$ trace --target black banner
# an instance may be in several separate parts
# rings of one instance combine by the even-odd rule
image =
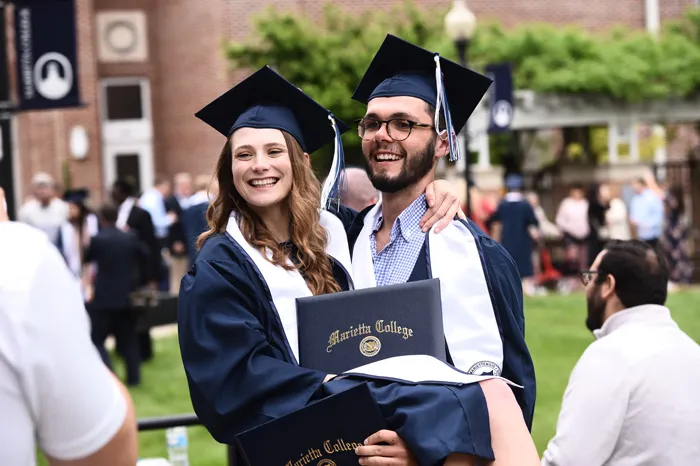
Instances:
[[[17,74],[19,89],[19,98],[18,109],[23,110],[50,109],[80,106],[76,37],[76,17],[74,0],[15,0],[15,34]]]
[[[7,28],[5,18],[6,7],[3,3],[0,7],[0,105],[4,108],[11,106],[10,86],[9,77],[7,49]]]
[[[5,16],[6,8],[5,4],[0,4],[0,187],[4,188],[8,214],[11,220],[15,219],[16,204],[15,199],[15,188],[11,123],[11,114],[8,110],[14,108],[13,102],[10,101],[9,74],[7,62],[7,56],[6,51],[7,41]]]
[[[489,132],[494,133],[508,131],[512,123],[514,115],[513,84],[512,70],[510,64],[505,63],[503,64],[491,64],[486,67],[487,74],[494,82],[489,91],[489,103],[490,107],[489,124]]]

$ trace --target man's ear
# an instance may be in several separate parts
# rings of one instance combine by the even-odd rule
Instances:
[[[443,130],[436,135],[435,150],[435,158],[441,158],[449,154],[449,141],[448,134],[447,130]]]
[[[604,282],[601,287],[602,298],[606,300],[610,297],[615,294],[615,288],[616,282],[614,276],[610,274],[607,274]]]

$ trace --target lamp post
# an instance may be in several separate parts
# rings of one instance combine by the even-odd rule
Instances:
[[[476,18],[472,11],[467,6],[466,0],[453,0],[453,4],[444,21],[446,34],[454,43],[457,49],[459,57],[459,61],[462,66],[467,67],[467,58],[469,45],[476,28]],[[465,152],[464,159],[465,164],[464,177],[466,184],[466,214],[469,218],[471,214],[470,192],[469,187],[471,175],[470,170],[468,121],[463,128]]]

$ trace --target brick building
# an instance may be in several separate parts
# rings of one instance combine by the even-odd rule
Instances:
[[[142,189],[150,185],[156,173],[170,176],[183,170],[195,174],[210,172],[222,144],[221,137],[193,117],[193,113],[230,86],[240,74],[229,72],[221,44],[227,39],[246,39],[251,32],[250,16],[271,5],[291,9],[315,17],[322,13],[324,0],[76,0],[81,96],[86,106],[80,109],[23,113],[15,117],[15,187],[20,200],[28,194],[28,184],[33,173],[40,170],[50,172],[60,181],[68,171],[72,187],[86,186],[92,191],[94,202],[102,200],[107,186],[118,176],[134,176]],[[645,0],[591,0],[585,3],[578,0],[469,0],[469,6],[480,19],[495,18],[510,26],[529,21],[544,21],[562,25],[574,23],[595,31],[618,23],[644,29],[646,21]],[[77,159],[70,154],[70,134],[76,126],[82,126],[88,134],[89,149],[85,158]],[[697,0],[660,0],[660,21],[678,17]],[[341,2],[351,11],[388,6],[398,1],[355,0]],[[415,0],[424,6],[447,8],[451,0]],[[13,37],[9,37],[11,61]]]

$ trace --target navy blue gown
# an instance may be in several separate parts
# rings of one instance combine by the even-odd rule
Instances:
[[[183,279],[180,291],[178,319],[180,348],[194,410],[202,422],[217,441],[231,445],[235,444],[236,434],[299,409],[311,402],[347,389],[363,381],[349,378],[322,383],[327,374],[299,367],[289,346],[280,319],[273,304],[269,289],[255,265],[238,244],[227,234],[219,234],[206,241],[193,266]],[[410,385],[378,380],[369,382],[369,386],[390,428],[398,433],[422,465],[438,465],[454,451],[493,460],[487,409],[484,396],[478,383],[464,386]],[[336,266],[335,271],[341,284],[348,285],[342,278],[342,270]]]
[[[299,409],[316,400],[347,389],[365,380],[349,378],[322,383],[327,374],[299,367],[288,342],[267,283],[249,256],[228,234],[219,234],[208,239],[181,285],[178,316],[180,348],[194,409],[200,419],[218,442],[235,445],[236,434]],[[493,461],[487,405],[479,384],[457,386],[441,385],[412,385],[372,379],[368,384],[390,429],[396,430],[422,466],[440,465],[452,452],[470,454]],[[525,344],[520,280],[513,275],[513,263],[502,247],[482,233],[476,231],[485,266],[491,287],[491,294],[504,346],[503,377],[524,386],[525,390],[514,390],[527,424],[531,427],[535,391],[534,368]],[[345,225],[351,249],[359,233],[364,213],[343,209],[337,215]],[[427,242],[418,259],[410,280],[429,279]],[[346,290],[348,281],[341,266],[334,264],[334,273],[339,284]]]
[[[503,367],[501,376],[523,387],[523,389],[513,388],[514,395],[521,408],[528,429],[532,428],[536,396],[536,382],[534,365],[525,340],[525,326],[522,295],[522,284],[514,261],[503,246],[488,236],[472,221],[459,220],[468,228],[476,240],[484,273],[488,284],[491,299],[503,346]],[[373,206],[368,207],[359,213],[351,209],[341,206],[339,210],[334,212],[346,227],[350,251],[354,250],[354,245],[363,227],[365,216],[369,213]],[[408,282],[432,278],[429,256],[430,245],[427,237]],[[448,362],[452,363],[447,347]]]
[[[533,208],[526,200],[509,200],[505,199],[499,204],[496,210],[487,221],[489,228],[493,222],[500,222],[502,226],[501,243],[513,258],[518,268],[521,278],[533,277],[533,265],[532,261],[533,247],[533,239],[529,232],[529,226],[539,226]]]

